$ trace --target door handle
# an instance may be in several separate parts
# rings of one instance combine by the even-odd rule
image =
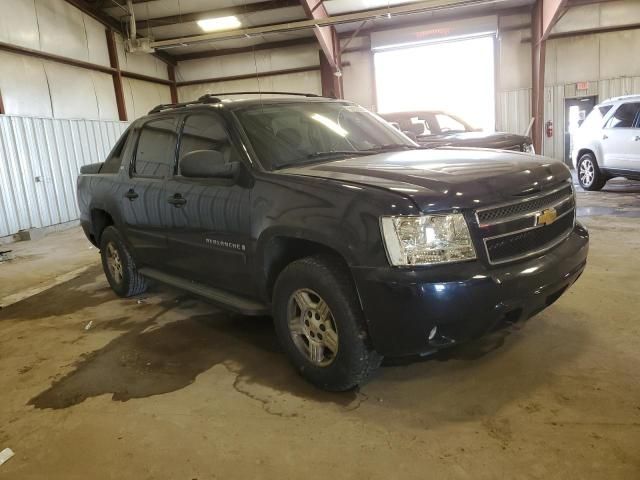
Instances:
[[[180,194],[176,194],[174,195],[169,197],[167,201],[175,207],[177,208],[181,207],[187,203],[187,200]]]
[[[608,137],[605,133],[602,138],[604,140],[608,139]]]
[[[633,139],[635,141],[640,141],[640,136],[636,135]]]
[[[139,195],[132,189],[130,189],[123,195],[131,201],[135,200]]]

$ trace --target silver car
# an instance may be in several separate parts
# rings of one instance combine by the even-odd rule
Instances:
[[[608,180],[614,177],[625,177],[629,179],[640,179],[640,95],[629,96],[612,98],[601,103],[594,108],[577,131],[573,139],[572,162],[577,171],[580,185],[586,190],[600,190]]]

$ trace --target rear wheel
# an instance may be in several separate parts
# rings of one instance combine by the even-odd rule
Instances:
[[[382,358],[369,344],[364,322],[364,316],[357,299],[357,295],[348,271],[338,260],[328,256],[313,256],[293,262],[280,274],[275,286],[273,299],[275,327],[279,340],[290,360],[302,376],[318,387],[333,391],[344,391],[364,383],[380,365]]]
[[[109,226],[102,233],[100,239],[100,250],[103,268],[108,281],[112,289],[121,297],[128,297],[144,293],[147,288],[147,284],[146,280],[138,271],[130,252],[118,230],[114,226]]]
[[[589,191],[597,191],[602,189],[607,180],[603,173],[600,170],[592,153],[585,153],[580,158],[577,165],[579,182],[582,188]]]

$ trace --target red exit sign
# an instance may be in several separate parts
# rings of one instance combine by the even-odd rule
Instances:
[[[577,82],[576,87],[577,90],[588,90],[589,88],[589,82]]]

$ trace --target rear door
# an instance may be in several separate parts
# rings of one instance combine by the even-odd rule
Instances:
[[[125,188],[121,200],[122,210],[127,237],[135,250],[136,258],[142,263],[158,266],[162,265],[166,258],[167,251],[166,222],[163,218],[163,208],[167,198],[163,188],[166,180],[172,173],[175,165],[177,142],[177,116],[164,116],[160,118],[152,119],[142,124],[137,133],[136,143]]]
[[[166,181],[167,198],[162,204],[170,224],[167,231],[170,254],[167,259],[169,269],[176,274],[221,288],[243,294],[252,294],[252,285],[247,255],[250,250],[250,190],[229,179],[202,179],[182,177],[180,169],[180,160],[187,154],[196,150],[218,150],[228,162],[240,161],[240,156],[231,139],[223,118],[215,112],[195,112],[184,117],[181,133],[176,175]]]
[[[607,121],[602,132],[602,139],[601,143],[602,147],[604,163],[604,167],[612,169],[627,170],[637,170],[640,157],[640,128],[638,128],[638,122],[640,115],[640,102],[621,103]]]

